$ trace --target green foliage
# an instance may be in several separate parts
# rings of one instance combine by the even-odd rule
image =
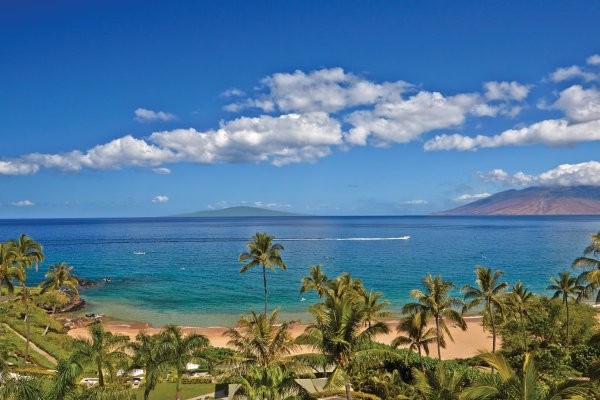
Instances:
[[[311,399],[327,398],[336,396],[339,397],[345,397],[345,392],[341,390],[328,390],[319,392],[313,393],[308,397]],[[369,393],[365,393],[358,391],[352,391],[352,399],[367,400],[381,400],[381,398],[375,395]]]
[[[181,379],[181,383],[184,384],[208,384],[212,383],[212,377],[210,376],[198,376],[196,377],[184,377]]]

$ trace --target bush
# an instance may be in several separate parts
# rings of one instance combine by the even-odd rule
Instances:
[[[182,377],[181,382],[181,383],[186,384],[207,384],[212,383],[212,377],[210,376],[199,376],[197,377]]]
[[[345,390],[329,390],[327,391],[316,392],[309,395],[309,398],[316,399],[326,397],[340,396],[345,397]],[[352,399],[369,400],[381,400],[379,397],[372,394],[365,393],[356,391],[352,391]]]

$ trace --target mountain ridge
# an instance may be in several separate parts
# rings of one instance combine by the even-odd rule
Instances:
[[[519,190],[515,189],[506,190],[485,198],[445,211],[434,213],[434,215],[553,215],[600,215],[600,186],[582,186],[535,186]]]

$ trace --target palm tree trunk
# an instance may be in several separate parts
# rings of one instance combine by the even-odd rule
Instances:
[[[25,314],[26,330],[26,344],[24,352],[24,365],[27,361],[29,348],[30,338],[30,328],[29,311],[27,293],[25,292],[26,288],[23,284],[22,291]]]
[[[569,341],[569,326],[570,322],[569,313],[568,296],[566,299],[565,297],[566,313],[566,347],[568,347],[570,342]]]
[[[99,361],[97,361],[97,368],[99,380],[99,385],[100,387],[104,387],[104,379],[101,362]]]
[[[417,346],[418,350],[419,357],[420,363],[421,368],[422,372],[425,372],[424,368],[423,359],[422,355],[421,346]]]
[[[150,390],[148,386],[146,386],[144,390],[144,400],[148,400],[149,398],[149,396]]]
[[[50,320],[49,320],[44,332],[43,335],[44,336],[46,335],[49,329],[50,324]],[[56,305],[55,303],[53,306],[52,314],[50,315],[54,316],[55,315]]]
[[[527,352],[528,345],[527,344],[527,337],[526,333],[525,326],[522,313],[521,312],[520,317],[522,330],[524,343],[524,351]]]
[[[437,335],[436,339],[437,345],[438,359],[441,360],[441,354],[440,339],[439,320],[439,316],[434,317],[436,318],[435,323],[436,321],[436,335]]]
[[[267,284],[266,273],[266,269],[264,264],[262,265],[263,269],[263,273],[264,289],[264,293],[265,299],[264,304],[264,308],[265,318],[267,314],[268,295]]]
[[[351,387],[349,383],[346,383],[345,386],[346,396],[346,400],[352,400],[351,389]]]
[[[176,400],[180,400],[181,398],[181,390],[180,388],[181,380],[179,372],[177,375],[176,386]]]
[[[492,336],[493,342],[492,349],[492,353],[495,353],[496,347],[496,332],[495,319],[492,310],[491,304],[489,304],[488,307],[490,317],[492,325]]]

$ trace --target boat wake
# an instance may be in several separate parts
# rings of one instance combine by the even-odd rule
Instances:
[[[378,241],[401,240],[408,240],[412,237],[408,236],[402,236],[400,237],[362,237],[340,238],[295,238],[277,239],[283,241]]]

